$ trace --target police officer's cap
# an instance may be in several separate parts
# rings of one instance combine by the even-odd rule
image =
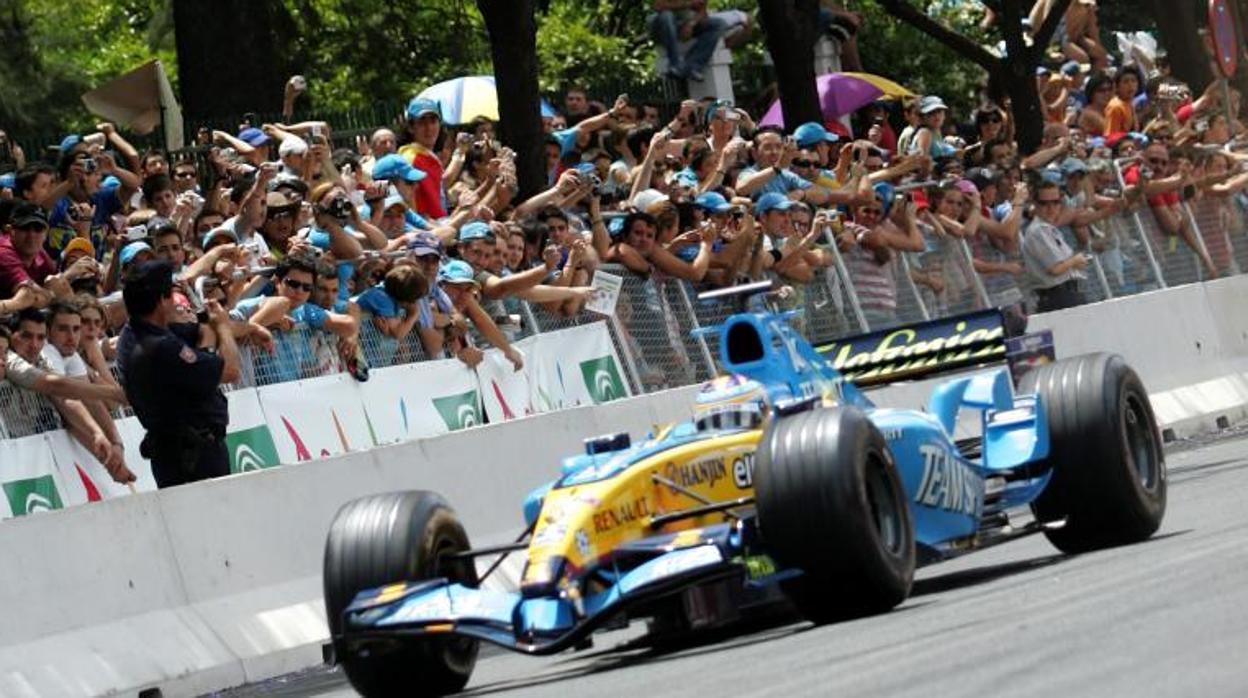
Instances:
[[[127,272],[123,289],[123,297],[134,294],[153,294],[159,297],[164,297],[171,292],[173,285],[173,268],[169,262],[162,260],[155,260],[140,263],[134,266]]]

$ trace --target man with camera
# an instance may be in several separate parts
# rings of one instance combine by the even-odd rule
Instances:
[[[110,224],[112,216],[123,210],[125,204],[140,187],[138,176],[118,165],[112,154],[103,150],[95,151],[83,146],[82,142],[74,142],[62,157],[60,171],[62,182],[54,191],[54,202],[49,215],[50,230],[47,245],[50,250],[60,252],[72,237],[86,237],[91,241],[95,250],[100,253],[105,249],[105,231]],[[118,184],[105,186],[104,180],[111,176],[117,178]]]
[[[1034,219],[1025,231],[1022,248],[1024,264],[1033,281],[1038,312],[1049,312],[1083,304],[1085,300],[1078,283],[1087,278],[1084,270],[1091,262],[1092,256],[1072,250],[1058,227],[1067,222],[1064,213],[1064,201],[1060,185],[1050,180],[1044,180],[1033,188]]]
[[[162,488],[230,474],[224,438],[228,419],[228,404],[219,387],[240,377],[240,359],[227,312],[216,302],[210,301],[201,324],[176,322],[179,315],[174,296],[173,269],[166,261],[141,263],[127,274],[123,297],[130,319],[119,339],[118,358],[125,393],[146,433],[140,453],[149,460],[157,485]]]

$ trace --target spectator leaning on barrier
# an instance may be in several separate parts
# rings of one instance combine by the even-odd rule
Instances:
[[[146,432],[140,453],[149,460],[157,485],[162,488],[230,474],[229,460],[224,441],[229,406],[219,387],[240,378],[240,359],[227,312],[215,301],[207,302],[207,324],[178,324],[173,292],[172,267],[167,263],[158,261],[141,264],[128,273],[123,294],[129,320],[118,343],[118,362],[125,392]]]
[[[132,482],[135,478],[125,465],[121,441],[110,418],[102,428],[87,405],[93,402],[123,403],[125,398],[120,389],[112,385],[98,385],[53,371],[46,361],[44,350],[48,334],[48,316],[34,309],[25,309],[18,314],[14,323],[10,349],[5,358],[5,375],[8,381],[22,389],[49,397],[64,420],[70,434],[98,459],[118,482]],[[38,403],[23,399],[24,410],[6,415],[6,419],[28,422],[26,432],[31,433],[47,430],[46,415],[39,413]],[[28,413],[33,408],[36,414]]]
[[[900,213],[893,211],[894,188],[886,182],[874,186],[874,200],[853,208],[853,222],[844,226],[837,243],[845,254],[845,261],[850,277],[859,297],[860,305],[871,329],[878,329],[894,325],[898,320],[897,277],[898,271],[897,252],[923,252],[926,246],[917,226],[914,202],[907,202]],[[892,214],[897,214],[905,229],[900,228],[889,219]]]
[[[500,350],[517,372],[523,368],[523,356],[510,343],[477,301],[478,286],[472,266],[462,260],[449,260],[443,264],[439,272],[440,285],[452,302],[454,309],[465,317],[485,340]],[[470,334],[459,330],[457,325],[452,325],[448,328],[451,349],[455,356],[471,368],[475,368],[483,358],[483,352],[473,344]]]
[[[1085,300],[1079,288],[1079,282],[1087,277],[1084,270],[1091,262],[1090,255],[1074,252],[1058,228],[1065,223],[1063,198],[1060,186],[1056,182],[1046,180],[1039,183],[1034,189],[1033,198],[1035,217],[1027,227],[1023,239],[1023,259],[1031,277],[1037,300],[1037,310],[1042,313],[1081,305]]]
[[[47,341],[41,353],[45,368],[55,374],[90,383],[92,369],[78,352],[82,343],[82,316],[78,305],[70,301],[57,301],[50,306],[46,314],[47,328]],[[81,428],[71,420],[71,433],[90,449],[96,434],[104,434],[109,444],[108,457],[100,460],[110,472],[117,472],[118,482],[129,482],[135,478],[126,468],[123,444],[107,402],[97,399],[80,399],[71,402],[61,409],[85,410],[85,415],[80,413],[76,418],[83,421]],[[97,349],[89,354],[93,360],[94,370],[108,371]]]

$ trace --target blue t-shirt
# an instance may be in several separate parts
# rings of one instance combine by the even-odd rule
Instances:
[[[774,192],[785,195],[794,190],[806,190],[811,188],[815,185],[785,168],[778,176],[774,176],[750,196],[755,202],[765,194]],[[742,171],[738,177],[738,187],[741,180],[748,175],[753,175],[761,171],[753,166]]]
[[[296,327],[290,332],[273,331],[274,341],[274,353],[259,351],[253,353],[257,385],[264,385],[281,382],[288,382],[316,376],[319,372],[318,361],[309,338],[305,333],[309,330],[322,330],[329,313],[313,303],[307,302],[292,310],[289,315],[296,323]],[[260,306],[268,297],[262,296],[240,300],[230,312],[232,318],[238,320],[248,320],[257,312]]]
[[[89,236],[96,252],[96,259],[101,261],[106,248],[104,243],[105,235],[113,216],[121,211],[123,206],[119,193],[119,187],[115,185],[101,188],[88,199],[95,208],[89,230]],[[60,252],[71,239],[77,235],[68,214],[72,200],[68,197],[64,197],[54,204],[49,220],[50,226],[45,246],[54,259],[59,259]]]
[[[302,324],[312,329],[319,330],[323,328],[325,322],[328,318],[328,311],[313,303],[307,302],[289,312],[289,316],[298,324]],[[266,296],[258,296],[238,301],[230,313],[231,317],[237,320],[248,320],[258,311],[261,304],[270,297]]]
[[[386,318],[397,318],[403,316],[404,311],[394,299],[386,293],[383,285],[377,285],[358,295],[354,301],[362,310],[376,316]]]

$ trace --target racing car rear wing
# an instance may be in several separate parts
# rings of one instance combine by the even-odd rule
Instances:
[[[1005,322],[1000,310],[992,309],[839,339],[815,346],[817,351],[831,361],[837,370],[860,386],[880,385],[903,380],[910,380],[1007,360]]]

